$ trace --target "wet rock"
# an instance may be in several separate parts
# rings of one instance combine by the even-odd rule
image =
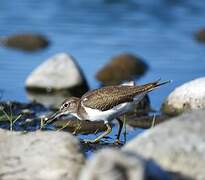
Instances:
[[[150,99],[148,95],[145,95],[145,96],[136,106],[132,112],[128,113],[129,114],[133,115],[133,114],[137,116],[141,116],[146,115],[152,110],[151,107],[150,103]]]
[[[205,133],[204,129],[205,123],[205,111],[196,111],[191,113],[186,113],[176,118],[174,118],[151,129],[141,134],[123,147],[123,151],[128,152],[139,154],[146,158],[152,158],[158,163],[165,169],[172,172],[177,172],[191,179],[205,179],[205,173],[204,169],[205,159]]]
[[[127,80],[131,80],[134,78],[140,77],[141,76],[145,73],[148,68],[147,64],[145,64],[142,60],[135,56],[130,54],[123,54],[118,56],[117,56],[110,60],[110,62],[97,72],[96,77],[102,84],[107,85],[112,85],[119,84],[123,81]]]
[[[0,39],[0,43],[7,47],[18,49],[24,50],[27,51],[36,51],[44,48],[48,46],[49,44],[49,42],[45,36],[37,34],[16,34],[18,35],[14,35],[7,37],[4,38],[4,37]]]
[[[164,180],[169,179],[169,175],[165,172],[157,165],[152,161],[150,160],[146,160],[136,155],[126,153],[112,149],[104,149],[94,155],[86,164],[82,171],[79,179],[82,180],[116,180],[145,180],[143,179],[149,180],[153,179]]]
[[[56,127],[56,129],[59,129],[64,128],[62,129],[70,132],[76,134],[80,133],[81,134],[85,134],[98,133],[107,130],[107,128],[104,123],[104,121],[83,121],[75,119],[76,120],[60,120],[53,123],[54,127]]]
[[[194,80],[188,82],[176,88],[167,98],[163,104],[161,110],[162,108],[162,111],[169,115],[176,115],[188,110],[199,109],[205,109],[205,77],[201,77],[203,78],[198,78]]]
[[[168,116],[164,115],[155,115],[157,116],[152,115],[140,116],[132,115],[128,115],[126,118],[126,123],[132,127],[137,128],[141,128],[146,129],[151,128],[155,126],[168,120],[169,118]],[[123,117],[119,118],[123,121]]]
[[[196,40],[198,40],[200,42],[205,43],[205,28],[202,29],[197,32],[196,32],[195,36]]]
[[[106,130],[107,129],[104,123],[104,121],[99,121],[95,122],[89,121],[71,120],[59,120],[51,124],[57,129],[62,129],[66,131],[68,131],[72,133],[75,132],[75,134],[89,134],[98,133]],[[147,129],[155,126],[168,120],[169,117],[165,115],[160,115],[152,116],[154,115],[139,116],[133,115],[129,115],[125,117],[126,119],[126,124],[130,125],[132,127],[136,128],[140,128]],[[124,117],[120,117],[120,118],[122,122],[124,121]]]
[[[41,131],[33,133],[24,134],[17,132],[12,132],[0,130],[0,163],[1,161],[0,169],[0,179],[5,180],[15,179],[28,180],[32,179],[45,180],[66,180],[68,179],[73,180],[77,179],[79,173],[84,163],[84,157],[80,151],[79,145],[77,140],[71,135],[67,133],[59,132],[41,132]]]
[[[38,67],[30,74],[26,80],[26,87],[28,91],[39,92],[39,93],[48,92],[52,93],[53,92],[57,92],[61,91],[63,93],[66,91],[70,91],[79,92],[78,96],[82,95],[83,94],[88,90],[88,86],[82,72],[76,63],[73,57],[65,53],[60,53],[50,58],[43,63]]]

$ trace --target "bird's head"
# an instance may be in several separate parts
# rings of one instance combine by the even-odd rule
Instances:
[[[46,119],[46,123],[49,123],[58,118],[61,116],[66,115],[71,115],[76,116],[77,108],[78,108],[79,98],[75,97],[71,97],[69,98],[65,100],[64,100],[59,109],[59,110],[50,117]]]

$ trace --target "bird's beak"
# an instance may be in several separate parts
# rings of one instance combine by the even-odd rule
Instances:
[[[56,119],[63,115],[63,114],[59,109],[58,111],[54,113],[54,114],[49,117],[45,119],[46,124],[48,124],[52,122]]]

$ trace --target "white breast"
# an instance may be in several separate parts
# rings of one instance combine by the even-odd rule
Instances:
[[[81,104],[84,108],[87,114],[87,119],[91,121],[98,121],[102,120],[106,121],[110,121],[118,117],[123,114],[132,110],[135,106],[135,105],[139,103],[145,95],[147,93],[142,93],[144,94],[136,95],[138,96],[134,97],[133,102],[129,102],[120,104],[116,106],[109,110],[103,111],[86,107],[85,107],[82,102]]]
[[[88,116],[87,118],[91,121],[100,121],[98,120],[110,121],[121,115],[126,112],[129,111],[129,110],[133,103],[123,103],[119,105],[114,107],[115,108],[109,109],[111,110],[102,111],[95,109],[89,108],[84,106],[86,112]]]

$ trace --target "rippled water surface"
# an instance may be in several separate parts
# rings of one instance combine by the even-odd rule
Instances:
[[[205,26],[205,4],[203,0],[157,0],[153,1],[149,0],[77,0],[46,0],[42,1],[38,0],[11,0],[0,0],[0,36],[4,36],[17,33],[30,32],[36,32],[46,35],[51,42],[50,48],[34,53],[28,53],[6,48],[0,47],[0,90],[3,91],[3,100],[15,100],[24,102],[28,101],[26,93],[24,89],[24,82],[29,73],[37,66],[49,57],[59,52],[67,52],[73,55],[83,70],[91,88],[96,88],[100,85],[95,79],[95,74],[99,68],[103,66],[111,57],[120,53],[129,52],[137,55],[143,58],[150,67],[148,73],[139,80],[139,83],[143,83],[157,79],[160,77],[165,80],[172,79],[173,83],[163,87],[151,93],[151,102],[153,107],[159,109],[164,98],[178,85],[189,80],[205,75],[205,45],[198,43],[194,38],[194,33]]]

